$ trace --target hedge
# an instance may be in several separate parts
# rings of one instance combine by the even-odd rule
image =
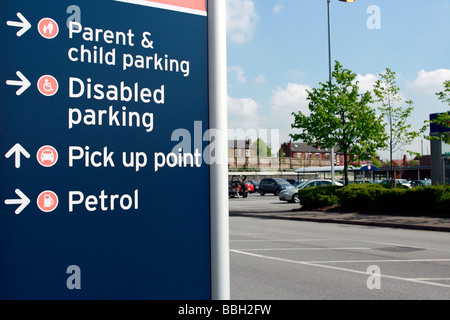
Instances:
[[[361,184],[357,185],[351,185],[344,187],[331,186],[302,189],[299,190],[299,196],[303,209],[311,210],[335,205],[339,205],[341,209],[363,212],[389,213],[415,215],[429,215],[446,216],[450,217],[450,186],[433,186],[419,187],[412,189],[389,189],[376,184]]]
[[[313,209],[336,205],[339,204],[339,199],[335,192],[341,187],[333,186],[324,186],[322,187],[316,187],[299,189],[299,192],[298,192],[302,207],[302,208],[307,209]]]

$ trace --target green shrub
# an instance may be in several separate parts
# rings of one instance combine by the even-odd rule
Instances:
[[[450,215],[450,206],[448,206],[450,194],[450,186],[431,186],[408,189],[399,188],[395,189],[381,187],[377,185],[356,185],[343,188],[337,192],[342,207],[353,210],[362,211],[368,210],[384,213],[389,213],[415,215],[419,214],[436,215]]]
[[[319,209],[325,207],[339,204],[344,209],[358,211],[369,211],[386,214],[429,215],[446,216],[450,217],[450,186],[429,186],[410,189],[396,188],[398,189],[385,188],[377,184],[355,184],[344,187],[331,186],[302,189],[298,190],[301,203],[304,209]]]
[[[444,216],[450,217],[450,192],[448,191],[446,192],[444,192],[440,198],[437,205],[437,210],[438,212],[442,212]]]
[[[378,198],[380,194],[388,190],[377,184],[354,184],[340,189],[336,191],[336,194],[339,199],[341,206],[347,209],[354,210],[367,210],[375,208],[376,198]]]
[[[433,187],[418,187],[408,191],[405,196],[404,201],[407,205],[407,209],[413,209],[417,211],[430,211],[437,210],[441,198],[445,192],[445,186],[437,186]]]
[[[300,189],[298,193],[302,207],[305,209],[317,209],[335,205],[339,203],[339,199],[335,194],[335,190],[341,187],[333,186],[324,186],[320,187],[317,187]]]

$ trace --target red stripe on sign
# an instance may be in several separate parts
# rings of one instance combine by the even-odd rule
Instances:
[[[174,6],[190,9],[192,9],[206,12],[207,11],[206,4],[206,0],[145,0],[145,1],[157,3]]]

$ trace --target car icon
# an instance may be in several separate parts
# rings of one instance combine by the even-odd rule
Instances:
[[[50,149],[44,149],[41,154],[41,162],[49,161],[53,163],[55,158],[53,151]]]

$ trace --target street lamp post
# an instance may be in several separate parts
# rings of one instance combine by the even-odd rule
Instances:
[[[330,93],[330,97],[331,99],[332,87],[332,65],[331,44],[331,23],[330,4],[331,0],[327,0],[328,6],[328,46],[329,66],[329,79]],[[331,148],[331,175],[332,185],[334,185],[335,181],[334,159],[335,156],[334,151],[334,144]]]
[[[330,7],[331,0],[327,0],[328,14],[328,42],[329,64],[329,79],[330,93],[330,97],[331,99],[332,85],[332,69],[331,38],[331,20]],[[334,159],[335,157],[334,146],[332,146],[331,151],[331,177],[332,183],[334,186],[335,180]],[[352,3],[356,1],[354,0],[340,0],[339,1],[343,2]]]

